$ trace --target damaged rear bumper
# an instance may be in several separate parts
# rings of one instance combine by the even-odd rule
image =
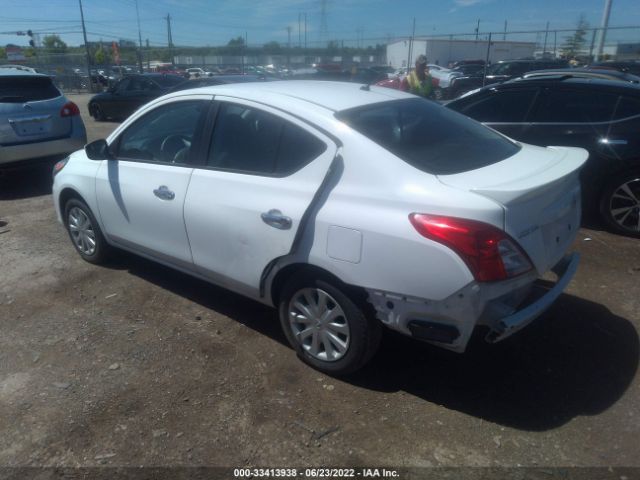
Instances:
[[[564,257],[561,261],[551,269],[557,275],[558,279],[555,285],[540,297],[531,303],[525,301],[525,305],[521,306],[519,310],[512,314],[495,322],[491,325],[491,329],[486,338],[487,342],[494,343],[504,339],[523,328],[529,324],[538,317],[554,303],[567,286],[575,274],[578,266],[580,257],[579,253],[574,253]]]
[[[421,298],[414,298],[395,293],[373,290],[368,290],[370,304],[374,306],[378,318],[390,328],[418,339],[458,352],[463,352],[476,326],[480,325],[487,326],[489,330],[486,340],[492,343],[502,340],[528,325],[554,303],[573,277],[579,262],[579,253],[573,253],[566,256],[550,270],[557,275],[557,281],[551,288],[542,286],[542,282],[537,281],[535,272],[509,281],[489,284],[473,282],[446,299],[437,301]]]

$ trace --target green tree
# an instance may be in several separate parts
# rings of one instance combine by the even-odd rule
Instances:
[[[6,49],[2,47],[0,47],[0,59],[5,59],[6,57]]]
[[[103,65],[109,62],[109,56],[107,52],[101,47],[99,47],[96,51],[94,55],[94,63],[97,65]]]
[[[66,43],[57,35],[47,35],[43,37],[42,42],[43,47],[50,53],[66,53],[68,48]]]
[[[567,58],[574,58],[582,53],[586,45],[586,40],[587,30],[590,25],[586,22],[584,14],[581,14],[578,21],[575,33],[570,36],[565,38],[565,42],[561,49],[563,56]]]
[[[239,35],[239,37],[231,39],[228,43],[227,46],[232,47],[242,47],[245,45],[245,41],[243,37]]]
[[[264,50],[271,53],[279,53],[281,50],[281,46],[278,42],[274,41],[273,41],[266,43],[263,47]]]

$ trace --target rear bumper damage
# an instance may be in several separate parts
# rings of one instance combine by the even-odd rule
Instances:
[[[399,294],[368,289],[369,301],[374,307],[378,318],[390,328],[413,337],[460,353],[464,351],[474,330],[477,325],[487,326],[489,330],[486,341],[493,343],[503,340],[531,323],[556,301],[575,274],[579,261],[579,253],[565,255],[551,270],[557,277],[557,281],[549,288],[549,282],[537,279],[535,272],[508,281],[492,284],[472,283],[444,300],[434,301],[429,299],[409,297]]]

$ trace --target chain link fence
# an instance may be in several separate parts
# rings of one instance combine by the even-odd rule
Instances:
[[[228,46],[214,47],[163,47],[143,48],[141,54],[143,69],[152,72],[159,65],[174,65],[181,68],[196,67],[220,71],[251,72],[253,66],[271,65],[298,70],[314,64],[332,65],[343,70],[378,65],[392,65],[396,67],[410,65],[419,54],[428,53],[429,61],[444,66],[456,60],[469,59],[494,61],[521,58],[563,58],[577,64],[588,64],[597,60],[640,61],[640,26],[608,27],[601,52],[598,47],[602,29],[596,28],[461,33],[408,37],[383,37],[363,38],[362,32],[354,30],[354,37],[286,46],[270,42],[264,45],[243,46],[231,52]],[[51,54],[38,49],[35,55],[19,62],[5,62],[0,59],[0,63],[19,63],[51,76],[59,87],[67,92],[102,91],[126,73],[124,69],[112,66],[112,62],[87,67],[86,53]],[[131,65],[129,71],[137,71],[137,50],[132,44],[127,52],[123,46],[123,63]],[[435,51],[426,52],[427,40],[438,47]]]

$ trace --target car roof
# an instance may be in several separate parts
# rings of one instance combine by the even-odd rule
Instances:
[[[41,74],[36,72],[31,69],[25,69],[11,66],[11,67],[0,66],[0,76],[19,76],[42,77],[47,77],[47,75]]]
[[[192,90],[194,92],[233,96],[241,98],[260,102],[264,96],[268,95],[273,106],[285,108],[293,102],[299,105],[306,103],[321,107],[335,112],[370,104],[393,100],[414,97],[407,93],[383,87],[370,86],[359,83],[305,80],[285,80],[283,81],[240,83],[203,87]]]
[[[635,76],[635,75],[617,70],[580,68],[565,68],[561,69],[552,69],[538,70],[526,72],[522,77],[527,78],[530,76],[566,76],[580,78],[604,78],[611,77],[611,79],[618,79],[636,82],[640,81],[640,77]]]
[[[549,86],[567,85],[576,86],[580,88],[589,88],[601,90],[618,90],[636,93],[640,93],[640,85],[629,82],[622,82],[618,80],[610,80],[598,78],[588,78],[572,77],[560,74],[553,76],[545,76],[526,78],[518,78],[499,84],[488,85],[483,89],[496,88],[517,88],[524,85],[535,84]]]

